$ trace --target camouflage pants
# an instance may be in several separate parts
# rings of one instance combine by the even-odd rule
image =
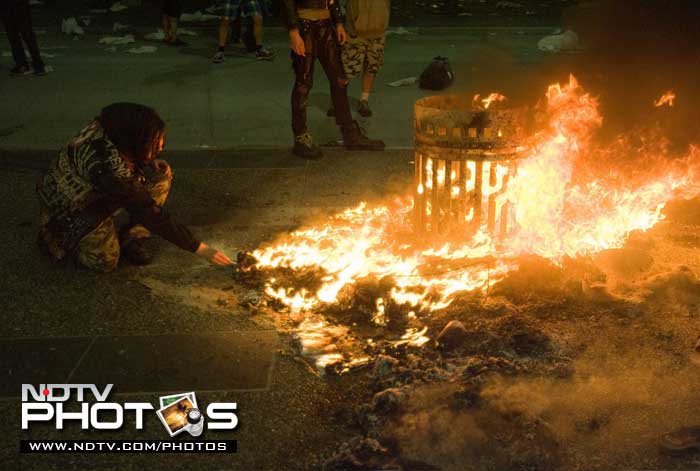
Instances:
[[[360,76],[364,70],[375,76],[384,63],[385,37],[373,39],[354,37],[356,38],[348,37],[346,43],[343,45],[341,55],[345,73],[348,78],[355,78]]]
[[[130,241],[136,239],[150,237],[150,231],[141,225],[130,225],[118,234],[113,216],[104,220],[98,227],[81,239],[75,251],[76,260],[79,264],[96,271],[109,272],[116,268],[120,257],[120,247]],[[161,206],[165,203],[171,187],[171,179],[168,164],[161,160],[159,169],[151,168],[146,173],[146,181],[145,185],[149,193],[156,203]]]

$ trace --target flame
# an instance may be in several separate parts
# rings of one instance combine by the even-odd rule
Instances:
[[[605,155],[622,152],[617,148],[598,148],[593,141],[593,134],[603,123],[598,101],[583,90],[572,75],[568,83],[551,85],[546,92],[546,120],[530,143],[527,156],[519,161],[517,174],[509,176],[507,167],[496,164],[495,178],[486,191],[513,205],[517,228],[497,244],[489,234],[481,231],[471,238],[430,248],[406,240],[414,202],[408,197],[373,206],[363,203],[340,213],[320,224],[299,230],[253,253],[262,269],[318,270],[321,274],[317,288],[298,289],[276,278],[267,280],[266,293],[295,312],[305,312],[337,303],[342,291],[368,277],[392,279],[391,291],[375,301],[373,319],[376,324],[384,325],[390,305],[407,306],[412,320],[448,306],[461,293],[486,289],[517,267],[517,256],[535,254],[559,263],[567,256],[572,257],[622,246],[630,232],[649,229],[661,220],[665,203],[675,197],[689,198],[700,194],[697,165],[700,158],[700,148],[693,146],[685,159],[672,161],[665,155],[641,155],[646,172],[632,183],[610,169],[598,176],[591,172],[576,172],[589,161],[606,162]],[[431,189],[434,171],[438,185],[445,186],[446,168],[428,159],[426,167],[426,189]],[[419,345],[428,341],[419,323],[412,326],[398,342]],[[474,190],[470,177],[463,191]],[[451,190],[454,195],[463,190],[458,185]],[[474,165],[470,161],[469,172],[474,175]],[[426,190],[420,186],[417,191],[420,196]],[[486,107],[493,101],[482,100]],[[317,341],[311,334],[309,343]],[[625,151],[634,154],[634,148]]]
[[[675,93],[671,89],[665,93],[657,100],[653,103],[655,107],[660,107],[666,105],[670,107],[674,106],[674,101],[676,97]]]
[[[503,95],[499,93],[494,92],[489,94],[486,98],[480,100],[480,94],[474,95],[473,100],[475,102],[481,101],[484,109],[488,109],[493,102],[501,102],[506,100],[507,98]]]

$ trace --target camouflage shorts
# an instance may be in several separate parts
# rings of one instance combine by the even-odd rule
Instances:
[[[115,224],[114,217],[109,217],[91,232],[81,239],[75,251],[76,260],[82,265],[93,270],[104,272],[110,272],[116,268],[120,257],[120,246],[133,239],[150,237],[150,231],[141,225],[129,225],[119,236]],[[158,171],[146,172],[146,187],[149,193],[156,203],[161,206],[165,203],[171,186],[171,178],[167,177],[164,166]],[[164,165],[168,165],[163,161],[158,161]]]
[[[342,48],[342,60],[345,73],[348,78],[356,78],[362,74],[363,69],[374,75],[376,75],[381,67],[384,63],[385,38],[368,39],[356,37],[357,38],[348,37],[346,42]]]

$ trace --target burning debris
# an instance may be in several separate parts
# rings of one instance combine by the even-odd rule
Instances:
[[[503,108],[503,99],[446,96],[423,99],[416,104],[416,160],[413,198],[401,197],[381,205],[360,204],[316,225],[299,230],[265,247],[239,256],[237,279],[265,293],[260,302],[293,323],[293,349],[323,373],[359,375],[368,383],[368,395],[355,413],[360,435],[327,461],[325,469],[433,469],[461,469],[457,463],[483,463],[486,469],[555,469],[571,458],[562,449],[563,436],[588,435],[615,425],[614,400],[604,394],[597,395],[600,406],[577,418],[574,432],[554,421],[533,404],[522,402],[515,392],[529,381],[541,381],[574,408],[593,386],[574,377],[587,346],[576,339],[582,328],[595,340],[602,310],[622,330],[659,307],[686,316],[700,304],[700,284],[688,268],[665,266],[648,253],[659,243],[646,232],[663,220],[666,202],[700,195],[697,148],[691,147],[688,155],[673,159],[663,147],[633,147],[634,138],[619,138],[609,148],[595,145],[592,134],[603,124],[597,102],[571,77],[568,84],[551,86],[537,112]],[[626,173],[615,169],[609,158],[643,158],[646,166]],[[560,391],[557,382],[582,381],[575,392]],[[428,445],[435,436],[441,437],[440,447]],[[429,464],[412,460],[427,456]]]
[[[471,99],[452,96],[423,99],[416,104],[416,182],[414,198],[399,198],[387,204],[374,206],[363,203],[319,225],[298,231],[247,256],[242,271],[254,269],[267,297],[279,307],[302,316],[311,313],[331,314],[340,322],[371,324],[374,330],[402,332],[394,341],[423,342],[421,332],[426,318],[461,298],[483,297],[493,285],[519,266],[518,258],[531,253],[560,265],[570,258],[593,255],[607,249],[621,247],[632,232],[648,230],[663,218],[661,211],[668,200],[682,197],[689,198],[700,192],[700,185],[693,175],[697,170],[697,147],[684,159],[664,160],[664,156],[644,156],[648,169],[629,183],[622,175],[608,171],[599,176],[591,172],[576,174],[583,162],[604,160],[610,150],[598,148],[590,141],[593,133],[602,123],[597,101],[582,90],[573,76],[567,84],[550,86],[533,133],[525,110],[499,109],[497,94],[488,97],[480,111],[471,109]]]

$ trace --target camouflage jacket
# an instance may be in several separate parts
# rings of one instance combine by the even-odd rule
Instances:
[[[110,141],[97,121],[93,121],[62,149],[52,167],[40,180],[37,187],[41,210],[41,235],[53,255],[60,259],[75,248],[81,239],[117,210],[122,208],[128,211],[133,221],[144,225],[150,230],[184,249],[194,252],[200,244],[187,228],[179,223],[156,204],[144,186],[145,178],[143,171],[122,158],[114,144]]]

